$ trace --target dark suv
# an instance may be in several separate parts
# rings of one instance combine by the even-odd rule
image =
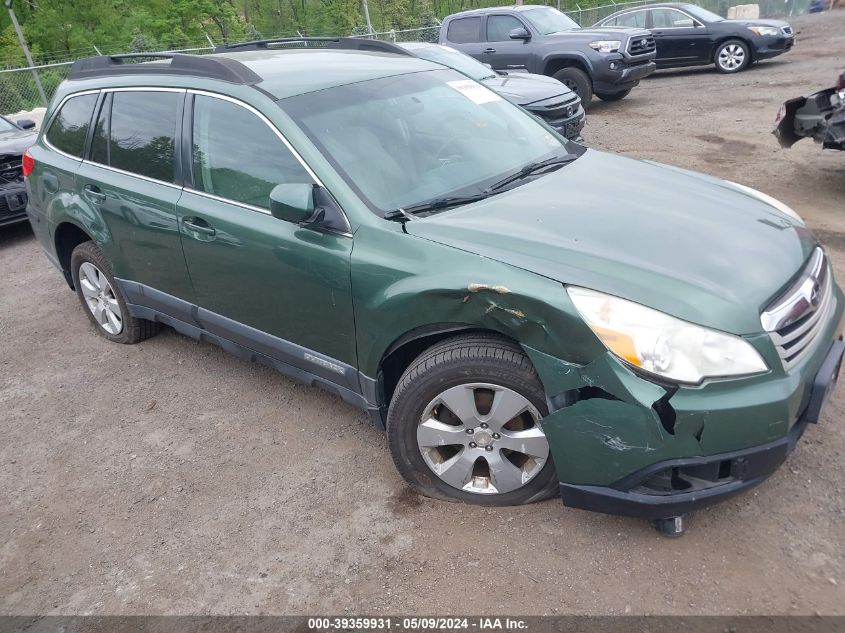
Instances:
[[[526,503],[560,493],[566,505],[666,520],[761,483],[785,460],[833,387],[845,348],[840,336],[844,303],[826,254],[795,211],[760,192],[708,176],[592,150],[563,138],[520,107],[457,71],[412,56],[310,47],[276,51],[256,50],[131,64],[120,58],[98,57],[76,62],[48,110],[43,131],[24,160],[31,224],[47,255],[76,291],[83,310],[100,336],[117,343],[138,343],[164,324],[310,384],[323,386],[365,410],[385,432],[397,468],[416,490],[432,497],[491,505]]]
[[[451,15],[444,19],[441,27],[439,41],[472,56],[496,70],[513,71],[521,70],[554,77],[576,92],[586,107],[594,94],[603,100],[614,101],[622,99],[645,77],[654,72],[656,49],[653,35],[645,29],[612,27],[583,29],[569,17],[554,8],[543,6],[518,6],[516,7],[480,9]]]

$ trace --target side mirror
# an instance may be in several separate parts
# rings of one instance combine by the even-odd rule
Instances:
[[[306,183],[295,183],[291,184],[281,184],[274,187],[270,194],[270,211],[273,216],[279,219],[298,224],[304,222],[312,216],[315,210],[314,195],[314,185]]]
[[[515,40],[529,40],[531,37],[530,33],[523,26],[518,28],[512,29],[509,33],[509,38]]]
[[[16,122],[19,127],[26,130],[34,128],[36,125],[35,121],[28,119],[21,119]]]

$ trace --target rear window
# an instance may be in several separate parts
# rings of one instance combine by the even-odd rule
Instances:
[[[109,165],[113,167],[165,182],[172,182],[174,178],[174,155],[178,105],[184,95],[180,92],[144,91],[121,91],[113,93],[112,99],[108,149]]]
[[[459,43],[473,43],[481,41],[481,17],[470,17],[455,19],[448,23],[447,38],[450,42]]]
[[[83,154],[85,143],[93,112],[98,96],[97,94],[87,94],[70,98],[64,103],[51,124],[46,136],[47,141],[55,148],[70,155],[81,158]]]

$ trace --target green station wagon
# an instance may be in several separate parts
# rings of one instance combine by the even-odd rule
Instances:
[[[116,343],[138,343],[164,325],[335,393],[364,410],[386,431],[396,467],[415,490],[431,497],[490,505],[522,504],[559,494],[567,506],[652,519],[665,534],[682,533],[687,512],[756,485],[775,471],[819,412],[836,379],[845,346],[840,337],[844,300],[823,249],[798,216],[782,203],[744,186],[663,165],[615,156],[576,145],[480,84],[450,69],[417,58],[356,49],[355,41],[336,40],[321,48],[255,51],[195,57],[176,55],[146,63],[114,56],[79,60],[53,99],[37,142],[24,157],[31,224],[49,259],[64,275],[99,334]]]

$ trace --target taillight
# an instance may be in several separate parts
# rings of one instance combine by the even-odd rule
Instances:
[[[32,172],[35,166],[35,162],[34,158],[30,154],[28,150],[24,154],[22,158],[22,172],[24,177],[28,177]]]

